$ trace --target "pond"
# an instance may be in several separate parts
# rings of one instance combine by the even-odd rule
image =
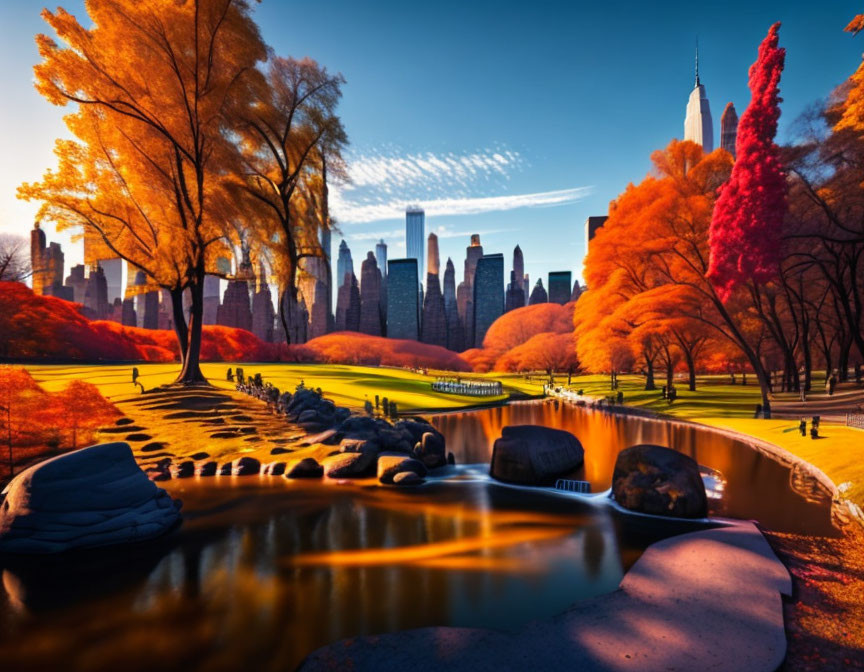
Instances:
[[[724,473],[729,482],[722,513],[759,520],[771,528],[818,532],[830,529],[829,503],[808,491],[790,471],[739,443],[698,429],[677,429],[666,423],[611,416],[551,402],[527,402],[479,411],[443,414],[433,417],[461,464],[446,477],[410,491],[378,487],[371,481],[349,484],[292,482],[276,477],[245,477],[172,481],[164,485],[184,501],[185,523],[176,534],[140,549],[90,552],[57,560],[5,564],[0,592],[0,656],[4,669],[171,670],[293,669],[314,648],[345,637],[433,625],[482,626],[508,629],[561,612],[574,601],[614,590],[622,576],[649,543],[702,525],[638,518],[571,496],[495,484],[486,475],[492,443],[506,424],[540,424],[572,430],[587,449],[583,476],[597,493],[608,487],[615,454],[628,445],[648,441],[674,446]]]

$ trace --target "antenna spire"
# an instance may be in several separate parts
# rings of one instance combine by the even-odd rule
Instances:
[[[695,85],[697,88],[700,84],[699,73],[699,55],[698,36],[696,39],[695,68]]]

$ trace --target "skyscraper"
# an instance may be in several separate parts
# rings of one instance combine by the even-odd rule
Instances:
[[[421,341],[425,343],[447,347],[447,327],[444,298],[441,289],[441,284],[439,274],[440,267],[438,241],[436,234],[430,233],[428,237],[427,251],[428,261],[428,272],[426,278],[426,290],[423,303],[423,315],[421,323]]]
[[[336,288],[340,288],[345,283],[345,275],[354,273],[353,262],[350,251],[344,239],[340,242],[337,264],[337,273],[335,281]]]
[[[376,243],[375,253],[377,265],[382,274],[382,276],[386,281],[387,273],[387,244],[381,238],[377,244]]]
[[[388,261],[388,274],[387,337],[392,338],[418,340],[419,336],[419,298],[417,273],[418,263],[416,258],[392,260]]]
[[[406,258],[412,258],[417,260],[418,282],[422,279],[424,272],[424,255],[425,225],[425,213],[422,208],[410,207],[406,211]]]
[[[695,84],[687,103],[684,131],[684,139],[701,145],[705,153],[713,152],[713,125],[708,98],[707,98],[704,85],[701,84],[699,77],[698,46],[696,55]]]
[[[377,336],[383,335],[383,331],[381,301],[381,292],[382,276],[377,264],[376,258],[373,252],[369,251],[366,258],[361,265],[360,301],[361,305],[359,328],[361,333]]]
[[[738,116],[733,103],[728,102],[721,117],[721,148],[727,151],[735,158],[735,152],[737,136]]]
[[[473,301],[474,308],[473,341],[474,347],[481,347],[487,330],[504,312],[504,259],[501,253],[482,256],[477,262],[473,285],[474,292]]]
[[[591,240],[595,237],[597,231],[604,225],[608,218],[608,216],[589,216],[586,221],[586,246],[585,244],[586,255],[589,248]],[[526,282],[525,288],[527,293],[528,286]]]
[[[472,234],[469,245],[466,249],[466,258],[464,264],[464,270],[463,281],[457,286],[457,303],[458,313],[463,326],[466,344],[470,345],[474,343],[473,332],[474,317],[473,319],[474,301],[473,283],[478,260],[484,255],[479,234]]]
[[[519,245],[517,243],[513,253],[513,282],[515,282],[517,287],[522,290],[524,297],[527,288],[524,284],[524,259],[522,251]]]
[[[452,260],[448,257],[443,280],[443,294],[446,320],[447,324],[447,347],[452,350],[461,351],[465,349],[464,340],[464,329],[459,317],[457,305],[455,275],[455,268]]]
[[[542,279],[538,279],[531,293],[529,301],[529,305],[535,305],[541,303],[548,303],[548,295],[542,283]]]
[[[572,276],[570,271],[562,271],[558,272],[550,272],[548,276],[548,300],[552,303],[565,304],[569,301],[572,289],[571,286],[571,278]]]

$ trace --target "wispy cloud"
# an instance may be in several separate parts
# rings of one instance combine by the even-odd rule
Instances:
[[[509,193],[511,175],[526,168],[527,163],[518,152],[504,148],[494,148],[462,154],[402,153],[395,149],[371,152],[349,158],[349,174],[351,181],[332,190],[331,210],[340,223],[348,225],[403,219],[406,206],[413,205],[423,207],[428,216],[470,215],[529,207],[544,207],[564,205],[577,201],[590,193],[592,187],[579,187],[550,191],[516,194]],[[358,240],[374,238],[370,235],[363,238],[352,237]]]

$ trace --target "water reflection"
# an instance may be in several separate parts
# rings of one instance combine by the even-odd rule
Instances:
[[[293,669],[309,651],[339,638],[431,625],[513,627],[560,612],[575,601],[612,590],[646,544],[681,530],[677,525],[653,527],[640,538],[623,528],[614,511],[559,496],[528,492],[470,479],[435,483],[409,492],[374,487],[301,484],[266,478],[173,482],[168,487],[184,500],[187,516],[183,529],[154,549],[92,553],[59,561],[16,563],[4,566],[0,596],[0,656],[6,669],[182,669]]]
[[[433,625],[511,628],[559,613],[578,600],[611,591],[649,543],[700,526],[621,515],[608,506],[596,506],[571,496],[513,488],[476,477],[486,470],[459,466],[445,479],[411,490],[385,489],[365,482],[347,486],[261,477],[169,481],[168,488],[185,501],[183,528],[161,542],[123,551],[99,551],[36,562],[0,561],[0,656],[4,670],[262,670],[293,669],[312,649],[342,638]],[[791,492],[789,471],[740,444],[695,430],[580,411],[562,404],[527,403],[468,414],[449,414],[435,419],[461,463],[488,462],[492,442],[505,424],[536,423],[567,429],[578,435],[587,449],[584,476],[598,490],[608,487],[615,456],[622,447],[644,441],[671,445],[722,471],[728,480],[728,512],[779,528],[814,529],[827,522],[827,506]]]
[[[600,412],[553,401],[517,403],[479,411],[441,414],[431,420],[447,438],[448,450],[453,450],[458,463],[489,463],[494,442],[506,425],[535,424],[567,430],[579,438],[585,450],[585,464],[578,478],[590,481],[594,493],[609,489],[616,456],[621,449],[640,443],[653,443],[674,448],[690,456],[700,464],[719,470],[727,480],[724,499],[718,504],[712,501],[712,514],[758,520],[762,525],[773,530],[831,535],[836,531],[831,527],[829,499],[813,480],[797,470],[792,470],[757,452],[745,444],[697,427]]]

